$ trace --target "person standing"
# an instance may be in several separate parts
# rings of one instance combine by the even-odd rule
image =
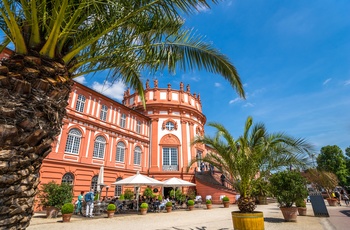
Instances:
[[[92,218],[93,216],[94,200],[94,191],[92,188],[91,191],[86,194],[85,194],[86,210],[86,217],[88,217]]]
[[[226,178],[224,174],[223,173],[220,177],[222,185],[223,186],[225,186],[225,180]]]
[[[77,214],[80,213],[78,214],[83,215],[82,210],[84,196],[82,195],[84,195],[84,191],[81,191],[80,196],[79,194],[78,199],[77,201],[75,213]]]

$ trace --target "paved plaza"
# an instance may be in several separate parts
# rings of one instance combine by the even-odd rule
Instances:
[[[28,230],[47,229],[51,230],[60,229],[68,230],[72,229],[95,230],[113,229],[114,230],[132,230],[136,229],[153,230],[233,230],[231,215],[231,211],[239,210],[236,205],[231,205],[230,208],[223,208],[222,205],[213,205],[212,210],[207,210],[204,205],[201,207],[195,208],[192,212],[184,209],[176,210],[170,213],[163,212],[157,213],[148,213],[145,215],[139,215],[138,213],[116,214],[114,218],[106,218],[106,214],[92,218],[87,218],[74,215],[69,223],[62,223],[62,218],[60,217],[53,219],[46,219],[44,213],[36,213],[32,220]],[[307,204],[307,216],[298,216],[297,222],[284,222],[283,216],[276,203],[271,203],[267,205],[259,205],[256,210],[264,212],[265,226],[265,230],[323,230],[343,230],[350,229],[350,206],[327,207],[330,217],[315,217],[310,203]]]

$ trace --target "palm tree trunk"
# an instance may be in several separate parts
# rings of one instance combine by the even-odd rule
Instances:
[[[2,61],[0,68],[0,176],[0,229],[24,229],[28,226],[33,215],[33,210],[34,198],[38,191],[39,177],[39,171],[43,160],[51,151],[51,146],[56,136],[60,133],[63,116],[65,116],[67,103],[72,81],[69,78],[69,74],[64,65],[51,60],[46,60],[32,56],[26,56],[14,55],[10,59]]]

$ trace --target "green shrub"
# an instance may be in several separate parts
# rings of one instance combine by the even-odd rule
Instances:
[[[162,201],[163,198],[162,195],[158,195],[158,200],[161,201]]]
[[[189,205],[187,206],[193,206],[195,202],[193,201],[195,200],[188,200],[187,204]]]
[[[172,207],[172,201],[171,203],[170,201],[166,203],[165,206],[168,207]]]
[[[226,196],[222,198],[223,203],[224,202],[228,202],[229,200],[230,199]]]
[[[61,211],[61,213],[64,214],[68,214],[73,213],[74,209],[74,205],[71,203],[66,203],[62,206]]]
[[[146,203],[141,203],[140,208],[144,208],[147,209],[148,208],[148,204]]]
[[[122,194],[119,196],[119,200],[125,200],[124,194]]]
[[[127,200],[133,199],[134,198],[134,194],[132,190],[130,189],[126,189],[124,192],[124,198]]]
[[[143,195],[144,196],[146,196],[148,198],[152,198],[153,196],[153,192],[151,188],[148,187],[144,190]]]
[[[107,209],[107,211],[115,211],[116,209],[116,205],[114,204],[108,204]]]
[[[212,201],[208,199],[207,201],[206,199],[206,204],[212,204]]]
[[[296,199],[295,205],[298,207],[306,207],[306,203],[304,199],[298,199],[297,201]]]
[[[72,188],[70,184],[66,183],[58,184],[54,181],[52,181],[46,184],[42,184],[38,196],[41,205],[45,207],[50,206],[57,207],[55,208],[61,209],[62,206],[66,203],[71,203],[73,199],[73,197]]]

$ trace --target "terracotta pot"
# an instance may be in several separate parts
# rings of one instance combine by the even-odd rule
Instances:
[[[256,211],[252,213],[242,213],[239,211],[234,211],[230,213],[232,214],[232,216],[233,226],[235,230],[264,230],[264,221],[263,212],[258,212]]]
[[[258,200],[260,205],[267,205],[268,204],[267,201],[267,197],[265,196],[258,196]]]
[[[280,211],[281,210],[284,217],[285,221],[290,222],[296,222],[297,220],[298,208],[296,207],[280,207]]]
[[[192,206],[188,206],[189,211],[192,211],[194,209],[194,205],[190,205]]]
[[[46,211],[46,217],[49,218],[56,218],[58,214],[59,210],[59,209],[53,206],[47,206],[45,207]]]
[[[212,209],[212,204],[206,204],[207,209]]]
[[[170,206],[171,207],[166,207],[166,210],[168,213],[172,211],[172,207]]]
[[[229,201],[225,201],[224,203],[223,201],[224,208],[229,208]]]
[[[339,201],[335,198],[328,198],[326,199],[330,207],[331,206],[336,206],[338,202]]]
[[[147,208],[140,208],[140,211],[141,215],[146,215],[147,211]]]
[[[71,217],[73,213],[68,213],[70,214],[62,214],[62,221],[65,222],[70,222]]]
[[[305,207],[298,207],[298,210],[299,216],[306,216],[307,214],[307,208]]]
[[[107,209],[107,218],[113,218],[114,216],[115,210],[112,210],[108,211]]]

